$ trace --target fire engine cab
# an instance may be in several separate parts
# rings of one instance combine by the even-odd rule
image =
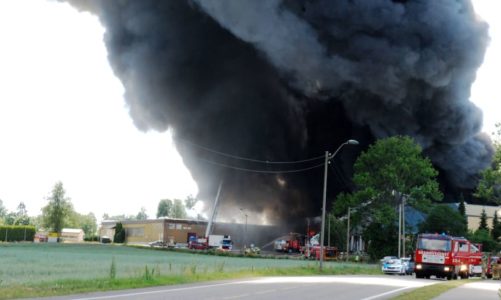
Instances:
[[[462,237],[455,237],[443,234],[418,234],[417,245],[415,255],[415,268],[416,278],[428,278],[433,275],[438,278],[457,279],[459,275],[462,278],[468,278],[473,270],[481,268],[482,254],[480,245],[476,245]]]

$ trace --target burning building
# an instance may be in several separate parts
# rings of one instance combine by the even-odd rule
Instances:
[[[329,186],[329,198],[333,198],[338,191],[351,189],[351,167],[359,151],[377,139],[395,135],[409,135],[419,143],[441,173],[442,186],[447,194],[474,187],[477,173],[489,165],[493,153],[489,139],[481,133],[482,113],[469,99],[471,86],[488,42],[487,25],[477,17],[469,0],[420,1],[390,0],[365,1],[351,0],[278,0],[256,1],[237,0],[109,1],[91,0],[87,1],[69,0],[74,6],[96,14],[106,29],[104,38],[113,70],[125,86],[125,99],[135,124],[141,130],[172,130],[180,154],[199,186],[201,198],[212,199],[220,180],[224,181],[220,216],[230,216],[235,207],[245,208],[265,216],[269,222],[301,216],[318,215],[322,189],[322,172],[320,156],[351,137],[362,142],[359,150],[344,150],[334,159],[332,182]]]

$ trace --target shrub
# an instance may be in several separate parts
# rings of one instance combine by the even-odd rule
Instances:
[[[34,241],[34,236],[36,231],[34,226],[18,226],[0,225],[0,241],[6,241],[10,242],[17,241]]]
[[[98,242],[99,240],[99,236],[95,235],[92,236],[84,237],[84,241],[89,242]]]
[[[120,222],[116,224],[115,228],[114,243],[124,243],[125,241],[125,231],[121,223]]]

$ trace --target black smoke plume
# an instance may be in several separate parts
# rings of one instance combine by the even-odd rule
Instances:
[[[275,165],[237,160],[210,152],[198,145],[234,155],[272,161],[287,161],[322,155],[326,149],[332,151],[349,137],[361,141],[359,149],[344,148],[331,167],[329,190],[331,200],[339,190],[350,190],[351,167],[358,153],[376,139],[396,135],[410,135],[418,142],[440,170],[446,192],[474,186],[477,173],[489,165],[493,153],[489,139],[481,134],[482,112],[469,100],[471,84],[482,61],[488,40],[487,25],[476,16],[469,0],[423,0],[419,1],[363,0],[272,0],[255,1],[241,0],[97,1],[70,1],[74,6],[94,12],[106,28],[105,39],[111,66],[126,88],[125,97],[135,124],[141,130],[173,130],[179,151],[199,186],[202,198],[212,199],[220,179],[224,181],[220,216],[235,217],[240,207],[252,210],[254,216],[267,216],[268,221],[320,214],[323,168],[303,172],[270,175],[230,169],[206,161],[244,168],[266,170],[306,168],[322,161],[291,165]]]

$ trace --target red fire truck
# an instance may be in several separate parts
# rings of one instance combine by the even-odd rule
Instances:
[[[476,245],[462,237],[455,237],[443,234],[418,234],[417,245],[415,255],[415,268],[416,278],[428,278],[433,275],[438,278],[457,279],[459,275],[462,278],[468,278],[474,269],[481,268],[482,254],[480,245]]]

